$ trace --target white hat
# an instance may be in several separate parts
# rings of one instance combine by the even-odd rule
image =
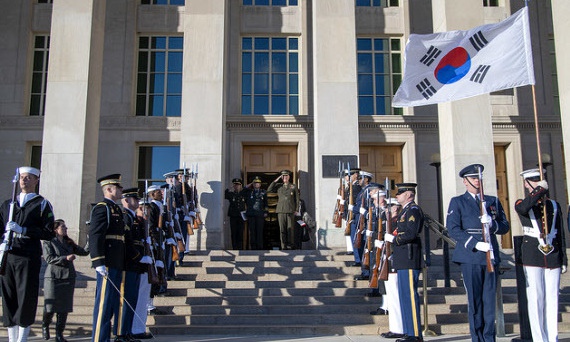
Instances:
[[[529,169],[522,172],[520,174],[523,178],[524,179],[528,179],[532,181],[539,181],[540,179],[540,170],[537,168],[533,168],[535,169]],[[543,168],[543,172],[544,174],[544,170]]]
[[[363,177],[369,177],[367,178],[371,179],[373,178],[373,174],[369,172],[364,171],[360,171],[360,176]]]
[[[21,174],[26,173],[32,174],[38,177],[40,176],[40,170],[37,169],[32,167],[24,166],[18,168],[18,172]]]
[[[387,198],[387,203],[390,205],[400,205],[400,204],[397,200],[396,198],[389,198],[388,200]]]
[[[161,187],[157,185],[153,185],[149,186],[147,190],[147,194],[148,194],[154,191],[162,189],[161,188]]]

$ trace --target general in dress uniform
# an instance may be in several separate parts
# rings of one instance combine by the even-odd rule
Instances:
[[[259,250],[263,249],[263,234],[265,219],[268,215],[268,202],[266,190],[261,189],[262,180],[256,176],[252,183],[253,189],[247,189],[246,198],[247,209],[246,212],[248,224],[250,248],[253,250]]]
[[[401,313],[404,336],[395,341],[423,341],[422,337],[419,294],[417,290],[419,277],[423,265],[422,245],[420,235],[424,222],[424,214],[420,207],[414,202],[417,183],[401,183],[396,185],[398,189],[396,198],[402,209],[396,219],[396,226],[392,234],[385,234],[385,240],[392,244],[392,267],[396,270]]]
[[[495,272],[487,272],[486,265],[486,252],[492,249],[493,262],[497,267],[500,262],[499,247],[496,236],[498,234],[506,234],[509,230],[509,225],[502,206],[497,197],[484,195],[486,213],[481,216],[479,170],[483,171],[483,166],[479,164],[473,164],[464,168],[459,172],[467,191],[462,195],[452,198],[449,205],[446,225],[452,238],[457,242],[452,260],[456,263],[460,264],[464,283],[468,298],[468,314],[472,341],[495,341],[495,317],[497,277]],[[490,243],[484,242],[482,225],[487,225],[489,232]]]
[[[13,214],[12,221],[9,221],[11,199],[4,202],[0,209],[0,234],[4,234],[4,241],[0,247],[5,254],[6,262],[5,273],[0,278],[3,313],[3,325],[8,328],[9,342],[27,341],[31,325],[35,321],[40,281],[39,277],[41,264],[42,246],[40,240],[50,241],[54,236],[54,216],[51,204],[40,195],[35,193],[40,178],[40,170],[30,167],[21,167],[18,169],[19,177],[18,181],[21,193],[17,196]],[[5,240],[10,234],[12,238],[12,246],[9,251]]]
[[[104,342],[110,340],[111,326],[111,318],[118,311],[122,294],[120,286],[123,280],[123,272],[125,268],[125,225],[121,208],[116,203],[122,197],[122,187],[120,183],[120,174],[112,174],[98,179],[103,191],[104,200],[96,204],[91,212],[89,235],[89,246],[92,265],[97,271],[97,282],[93,318],[92,341]]]
[[[245,201],[247,194],[247,190],[243,189],[243,181],[239,178],[235,178],[232,180],[233,190],[227,189],[225,191],[225,199],[229,201],[228,215],[230,220],[230,227],[232,246],[233,249],[239,250],[243,249],[244,223],[245,205]]]
[[[282,170],[279,177],[270,184],[267,191],[270,192],[276,192],[278,195],[278,201],[276,209],[280,231],[281,249],[293,249],[294,241],[295,213],[298,207],[298,194],[296,185],[290,182],[291,175],[291,171],[287,170]],[[283,183],[276,183],[282,178]]]
[[[515,209],[519,216],[523,229],[524,235],[521,247],[521,257],[527,285],[526,291],[528,306],[528,314],[533,341],[558,341],[558,301],[561,271],[566,270],[567,262],[566,247],[564,229],[562,221],[562,209],[559,203],[548,197],[548,181],[540,179],[540,169],[530,169],[520,173],[524,180],[524,186],[528,191],[528,196],[515,202]],[[546,228],[544,224],[544,213],[546,213]]]

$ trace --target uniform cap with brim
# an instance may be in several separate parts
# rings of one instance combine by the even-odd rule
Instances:
[[[400,183],[395,185],[398,188],[397,195],[403,193],[407,191],[411,191],[415,193],[417,185],[417,183]]]
[[[387,198],[387,203],[390,205],[400,205],[400,204],[397,200],[396,198],[389,198],[388,200]]]
[[[370,179],[372,179],[373,178],[373,174],[369,172],[364,171],[360,171],[360,177],[366,177]]]
[[[18,173],[23,174],[23,173],[27,173],[35,175],[37,177],[39,177],[41,172],[39,169],[32,167],[27,166],[23,166],[18,168]]]
[[[97,181],[101,186],[110,185],[115,185],[121,188],[122,188],[121,183],[121,174],[111,174],[97,179]]]
[[[156,185],[153,185],[149,186],[147,190],[147,194],[148,194],[154,191],[162,189],[159,187],[161,186]]]
[[[137,199],[139,199],[139,193],[138,188],[130,188],[128,189],[124,189],[122,193],[122,197],[124,198],[128,198],[131,197]]]
[[[532,169],[529,169],[522,172],[520,174],[525,180],[527,179],[531,181],[539,181],[541,180],[540,173],[540,169],[536,168]],[[543,172],[544,174],[544,170],[543,168]]]
[[[178,169],[173,172],[175,172],[179,175],[185,174],[185,176],[190,176],[191,174],[190,169],[186,168],[187,169]]]
[[[232,183],[235,184],[243,184],[243,182],[241,178],[234,178],[233,180],[232,178]]]
[[[168,172],[163,175],[164,178],[168,178],[175,177],[178,175],[178,172],[174,171],[170,171],[172,172]]]
[[[252,182],[255,183],[262,183],[262,179],[261,181],[260,177],[256,176],[253,180]]]
[[[472,164],[465,167],[459,172],[459,176],[460,178],[469,177],[478,177],[479,175],[479,167],[482,174],[484,167],[482,164]]]
[[[351,168],[349,172],[351,176],[353,174],[357,174],[362,170],[359,168]]]
[[[289,176],[291,175],[291,171],[289,170],[283,170],[279,173],[281,173],[281,175],[289,175]]]

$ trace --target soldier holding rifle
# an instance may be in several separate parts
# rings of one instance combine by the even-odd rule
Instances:
[[[462,195],[452,198],[449,205],[446,225],[452,238],[457,241],[452,260],[460,265],[464,284],[468,298],[468,314],[472,341],[495,341],[495,317],[497,277],[495,272],[489,272],[489,267],[488,259],[490,259],[492,268],[500,263],[499,248],[496,235],[508,233],[509,225],[502,206],[497,197],[485,195],[480,199],[482,184],[481,178],[484,166],[480,164],[471,164],[459,172],[467,191]]]
[[[521,248],[521,257],[527,284],[526,290],[529,320],[533,341],[558,341],[558,301],[560,281],[560,274],[566,271],[567,263],[566,246],[562,221],[562,212],[560,204],[548,197],[548,183],[540,177],[540,169],[530,169],[520,173],[524,180],[524,186],[528,192],[528,196],[515,202],[515,207],[523,227],[524,236]]]
[[[364,171],[359,171],[358,182],[358,186],[353,185],[353,194],[356,194],[356,198],[352,206],[349,204],[349,209],[352,213],[352,220],[350,228],[350,232],[353,243],[353,247],[355,263],[352,265],[360,267],[362,266],[364,247],[363,243],[359,245],[358,241],[362,239],[362,235],[358,236],[362,232],[360,228],[361,226],[360,218],[363,213],[365,213],[365,208],[361,209],[363,202],[363,196],[365,197],[366,189],[372,178],[372,174]],[[369,277],[362,275],[359,277],[355,278],[355,280],[368,280]]]
[[[54,214],[50,203],[40,195],[35,193],[40,178],[40,170],[30,167],[21,167],[17,170],[14,181],[12,198],[4,202],[0,209],[0,233],[4,234],[3,241],[0,247],[1,257],[0,278],[3,313],[3,323],[8,329],[9,342],[26,341],[30,331],[30,327],[35,321],[40,280],[39,278],[41,263],[42,248],[40,240],[50,241],[54,236]],[[17,195],[17,186],[18,182],[21,192]]]
[[[149,214],[150,232],[154,244],[153,249],[155,252],[155,264],[157,267],[159,279],[159,284],[153,284],[151,292],[151,302],[150,307],[153,307],[152,302],[152,298],[155,296],[165,296],[167,291],[166,268],[166,242],[165,233],[163,229],[165,220],[163,206],[162,202],[163,198],[163,193],[160,187],[156,185],[152,185],[147,188],[147,193],[150,199],[150,210]],[[155,308],[151,308],[150,312],[152,315]]]

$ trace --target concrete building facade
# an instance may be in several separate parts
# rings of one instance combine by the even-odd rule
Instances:
[[[437,105],[399,109],[389,106],[402,76],[405,43],[410,34],[462,30],[503,20],[526,4],[519,0],[94,0],[27,0],[3,2],[0,25],[3,33],[0,63],[0,193],[8,195],[15,167],[28,164],[42,168],[40,192],[52,202],[57,217],[67,220],[71,235],[84,242],[91,204],[102,197],[95,179],[106,174],[121,173],[124,187],[141,186],[146,178],[159,183],[162,173],[185,165],[198,168],[197,188],[204,225],[192,239],[193,249],[230,248],[226,201],[222,194],[236,176],[249,180],[260,174],[267,185],[281,169],[291,169],[305,201],[318,224],[311,248],[344,247],[344,229],[335,228],[331,220],[338,187],[338,162],[348,163],[374,173],[377,182],[418,182],[418,201],[426,213],[438,218],[445,210],[450,198],[465,191],[457,173],[465,164],[484,163],[486,193],[499,195],[511,219],[512,235],[521,235],[520,224],[512,206],[525,192],[518,172],[538,164],[534,131],[532,89],[528,86]],[[552,196],[567,208],[567,172],[570,160],[563,147],[570,125],[567,119],[570,84],[567,63],[559,57],[570,48],[570,39],[565,35],[570,5],[564,0],[529,1],[541,146]],[[502,244],[510,248],[510,236]]]

